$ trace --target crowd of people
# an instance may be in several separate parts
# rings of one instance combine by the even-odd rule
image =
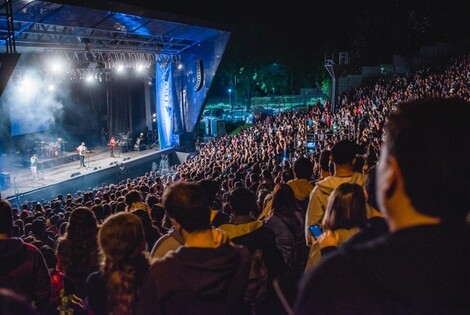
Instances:
[[[0,310],[18,310],[17,314],[268,314],[349,314],[366,313],[389,314],[468,314],[470,310],[469,266],[470,262],[468,215],[470,200],[468,157],[470,102],[470,55],[454,58],[449,64],[394,77],[348,91],[339,97],[338,110],[333,114],[328,104],[318,104],[302,111],[283,112],[273,116],[259,117],[254,125],[235,134],[213,139],[200,147],[197,154],[162,176],[154,172],[121,182],[12,206],[5,200],[0,201]],[[310,134],[317,134],[313,153],[306,146]],[[316,223],[324,233],[314,237],[308,228]]]

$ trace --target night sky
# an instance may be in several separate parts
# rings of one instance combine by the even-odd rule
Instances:
[[[326,53],[349,52],[349,74],[356,74],[365,66],[373,66],[392,63],[393,54],[404,54],[413,55],[424,45],[435,45],[440,42],[454,41],[470,38],[470,7],[467,0],[426,1],[422,0],[391,0],[279,1],[244,0],[232,1],[221,0],[215,1],[206,0],[192,1],[170,0],[172,1],[118,0],[121,2],[216,23],[232,34],[215,80],[215,84],[212,90],[215,94],[224,93],[225,86],[230,85],[228,77],[241,67],[250,68],[254,71],[264,65],[276,63],[290,66],[294,74],[294,88],[312,87],[322,82],[328,75],[323,67]],[[231,73],[224,81],[223,73]]]
[[[321,51],[330,50],[342,51],[363,50],[364,58],[371,59],[372,63],[380,61],[380,54],[392,54],[403,50],[412,49],[421,44],[434,44],[438,41],[452,40],[470,37],[470,6],[466,0],[426,1],[422,0],[370,0],[346,1],[342,0],[332,1],[262,1],[258,0],[218,1],[201,0],[197,1],[151,1],[133,0],[134,4],[145,7],[151,7],[161,11],[174,13],[227,25],[232,31],[232,42],[251,43],[242,37],[252,37],[262,42],[264,48],[272,47],[289,55],[296,49]]]

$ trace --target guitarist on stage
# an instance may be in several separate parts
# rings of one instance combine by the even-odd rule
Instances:
[[[113,135],[108,144],[109,148],[110,146],[111,152],[110,157],[114,158],[115,157],[114,154],[115,146],[116,148],[117,142]]]
[[[87,147],[85,146],[85,142],[81,142],[81,145],[77,147],[77,150],[79,154],[80,162],[80,167],[86,167],[85,162],[85,156],[87,152]]]

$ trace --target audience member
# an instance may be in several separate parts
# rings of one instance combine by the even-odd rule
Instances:
[[[334,165],[334,175],[317,182],[310,195],[305,221],[305,231],[304,231],[307,244],[311,245],[310,231],[309,233],[308,227],[314,224],[320,223],[324,215],[329,196],[333,190],[343,183],[356,183],[362,186],[364,186],[367,177],[363,173],[354,172],[353,169],[357,151],[357,145],[353,142],[349,140],[341,140],[334,145],[331,150],[332,161]]]
[[[470,197],[470,168],[464,166],[469,161],[470,125],[466,122],[470,114],[470,104],[466,101],[454,98],[432,98],[403,103],[388,117],[385,132],[385,137],[376,171],[377,175],[376,184],[377,200],[390,228],[390,233],[365,246],[353,246],[335,252],[305,275],[295,307],[295,314],[463,314],[470,313],[469,283],[470,245],[470,227],[466,219],[469,211]]]
[[[151,266],[144,282],[137,310],[137,314],[238,314],[242,305],[244,291],[247,285],[250,262],[250,256],[246,248],[226,242],[221,243],[210,224],[210,212],[209,203],[201,187],[197,184],[181,181],[167,187],[163,196],[163,205],[169,216],[175,229],[181,234],[184,240],[184,245],[179,247],[176,251],[171,251],[164,257],[155,261]]]
[[[108,217],[101,226],[98,235],[98,241],[100,250],[102,254],[102,261],[100,270],[93,273],[88,277],[87,284],[87,293],[89,304],[89,310],[95,315],[118,314],[135,314],[136,302],[140,294],[140,286],[149,267],[149,263],[147,259],[146,250],[147,245],[145,240],[143,227],[138,217],[132,214],[125,212],[121,212]],[[136,211],[146,211],[144,210],[133,210]]]
[[[264,222],[266,226],[272,229],[275,235],[276,245],[281,252],[285,263],[291,271],[303,271],[308,254],[308,247],[306,247],[303,234],[304,219],[304,215],[298,207],[294,193],[290,185],[286,184],[277,184],[274,189],[272,200],[272,209],[271,213]]]
[[[24,242],[19,238],[12,238],[11,234],[13,226],[12,211],[10,203],[8,201],[0,199],[0,288],[9,289],[22,296],[35,306],[40,313],[44,313],[48,305],[51,292],[51,284],[47,266],[40,250],[33,245]],[[7,296],[3,296],[0,300],[4,300]],[[9,296],[13,298],[13,294]]]
[[[61,300],[61,311],[73,310],[74,314],[86,314],[85,306],[86,292],[86,282],[89,274],[99,269],[98,260],[98,246],[97,239],[98,227],[96,218],[93,212],[89,208],[81,206],[75,209],[71,214],[69,222],[67,226],[66,233],[63,237],[59,239],[57,249],[58,266],[59,270],[63,270],[64,278],[63,298]]]
[[[321,242],[322,235],[327,235],[335,240],[339,245],[345,242],[365,227],[367,219],[367,210],[365,193],[363,187],[357,184],[348,182],[340,184],[329,196],[325,213],[321,225],[323,232],[316,241],[310,234],[311,244],[310,252],[306,266],[306,270],[312,268],[315,264],[319,262],[322,253],[321,248],[327,244]]]
[[[264,262],[267,268],[267,293],[262,300],[254,301],[245,296],[245,312],[255,312],[276,314],[277,299],[272,286],[272,280],[281,273],[286,271],[286,266],[281,251],[277,248],[274,232],[261,221],[253,217],[254,210],[257,206],[254,194],[250,190],[243,188],[235,188],[230,192],[229,199],[231,218],[229,222],[218,227],[227,232],[228,237],[235,243],[247,247],[253,256],[258,249],[260,251]]]

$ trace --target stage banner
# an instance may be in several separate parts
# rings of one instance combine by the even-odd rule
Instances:
[[[174,101],[175,103],[173,92],[173,80],[172,71],[173,63],[163,60],[156,63],[156,98],[157,128],[159,136],[160,148],[162,149],[170,147],[172,144],[172,138],[174,118]]]

